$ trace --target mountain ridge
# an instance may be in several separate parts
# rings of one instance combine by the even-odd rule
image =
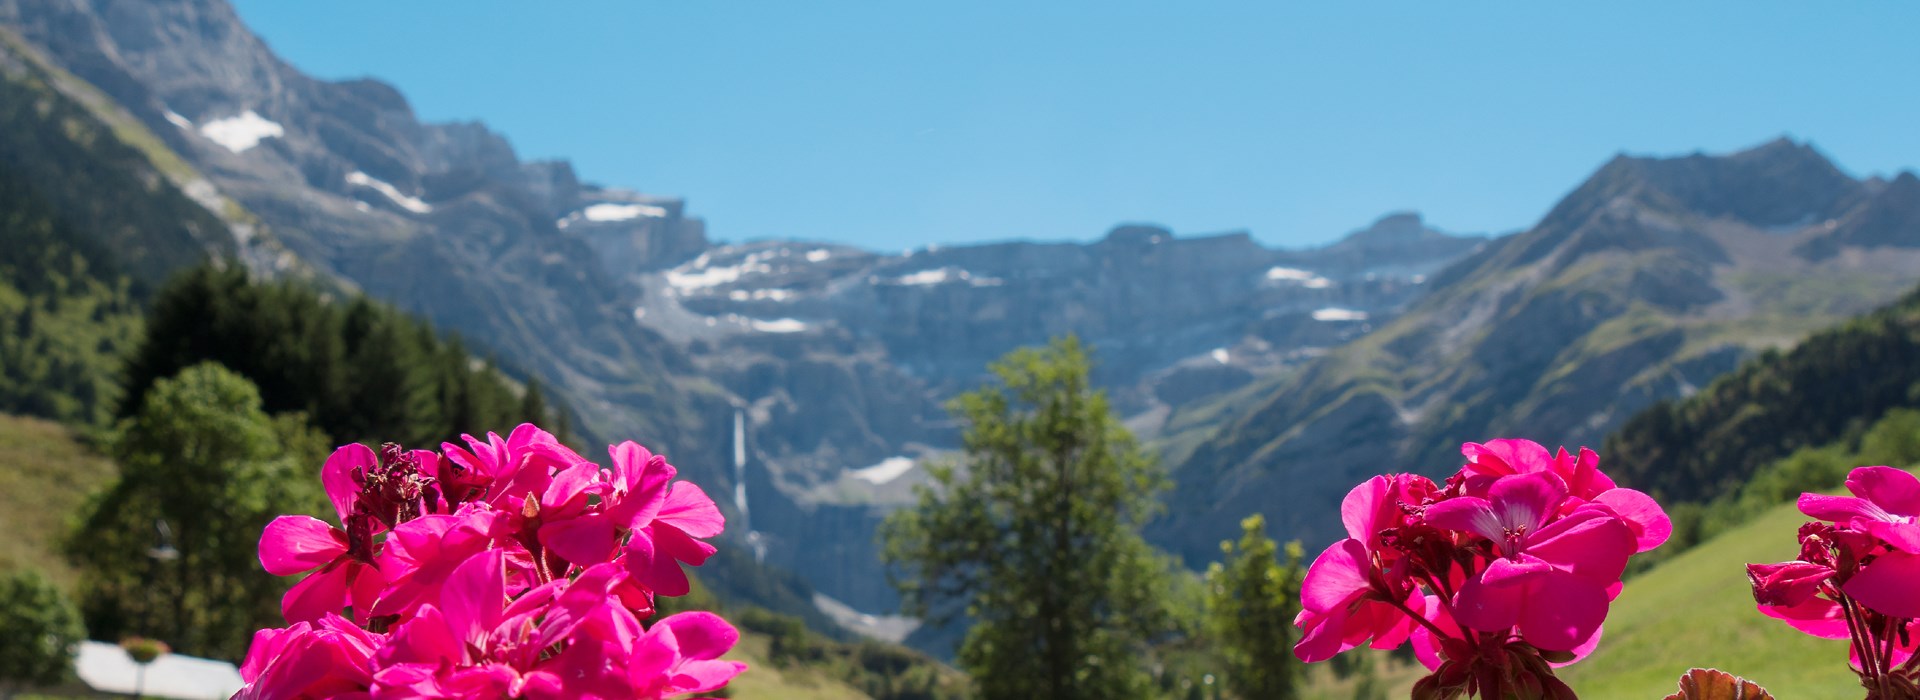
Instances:
[[[1516,434],[1571,445],[1597,444],[1607,430],[1652,401],[1688,393],[1762,348],[1788,345],[1819,326],[1893,299],[1920,273],[1911,247],[1920,243],[1920,227],[1882,227],[1885,239],[1900,243],[1814,260],[1793,250],[1826,234],[1829,219],[1872,205],[1872,184],[1851,179],[1809,145],[1778,140],[1726,156],[1615,157],[1560,201],[1532,229],[1501,239],[1434,276],[1432,290],[1397,320],[1316,360],[1263,396],[1242,399],[1237,421],[1202,443],[1178,466],[1172,518],[1157,533],[1180,553],[1197,556],[1228,535],[1232,517],[1263,509],[1283,527],[1312,540],[1330,536],[1331,504],[1366,473],[1390,470],[1441,471],[1460,442]],[[1794,291],[1817,301],[1793,302]]]

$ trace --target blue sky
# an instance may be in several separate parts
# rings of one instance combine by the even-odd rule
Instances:
[[[321,78],[372,76],[397,84],[427,120],[481,120],[509,137],[523,157],[568,158],[588,181],[686,197],[717,239],[802,237],[891,249],[994,238],[1092,239],[1120,221],[1158,222],[1185,234],[1246,228],[1268,243],[1295,246],[1326,242],[1391,210],[1416,209],[1449,231],[1499,232],[1525,227],[1612,154],[1723,153],[1785,134],[1810,140],[1854,174],[1890,173],[1920,163],[1920,93],[1915,81],[1920,4],[1727,2],[1501,3],[1059,2],[885,2],[377,0],[235,0],[242,17],[286,59]]]

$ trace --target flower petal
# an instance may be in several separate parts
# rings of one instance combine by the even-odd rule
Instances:
[[[1787,622],[1792,627],[1806,634],[1827,639],[1849,639],[1850,631],[1843,610],[1838,604],[1822,597],[1813,597],[1793,606],[1780,606],[1758,605],[1758,611],[1767,616]]]
[[[720,617],[709,612],[682,612],[665,618],[655,624],[671,625],[681,654],[685,658],[706,660],[715,659],[732,649],[739,639],[739,633],[733,626]]]
[[[1817,594],[1822,583],[1833,577],[1835,572],[1830,567],[1799,561],[1792,561],[1775,564],[1748,564],[1747,569],[1753,596],[1759,605],[1789,607],[1799,605]]]
[[[1465,496],[1441,501],[1426,508],[1423,517],[1428,524],[1444,529],[1474,533],[1496,542],[1504,541],[1505,531],[1490,502],[1480,498]]]
[[[1491,486],[1488,499],[1492,504],[1494,513],[1507,531],[1538,531],[1558,509],[1567,494],[1564,484],[1554,474],[1535,472],[1503,477]]]
[[[506,594],[504,551],[495,549],[475,554],[457,566],[447,578],[440,590],[439,603],[449,629],[458,639],[475,644],[476,648],[485,648],[480,643],[501,619],[507,601]]]
[[[1605,587],[1593,581],[1567,573],[1555,571],[1544,576],[1529,587],[1519,626],[1527,642],[1541,649],[1560,651],[1571,651],[1579,647],[1598,631],[1610,608]]]
[[[1467,443],[1462,446],[1462,451],[1467,461],[1466,471],[1472,474],[1500,476],[1548,470],[1552,457],[1543,446],[1532,441],[1517,439],[1495,439],[1483,444]]]
[[[538,539],[543,545],[569,562],[584,567],[608,561],[613,558],[618,546],[618,533],[614,522],[602,512],[590,512],[574,518],[552,522],[543,523],[538,532]]]
[[[1852,576],[1841,588],[1846,595],[1875,611],[1891,617],[1906,618],[1920,618],[1920,576],[1920,556],[1901,552],[1891,552],[1879,556]]]
[[[1483,631],[1497,632],[1511,628],[1520,621],[1529,588],[1533,582],[1552,570],[1543,562],[1517,562],[1506,559],[1496,559],[1479,575],[1468,580],[1454,598],[1452,609],[1453,618],[1463,627]]]
[[[330,525],[316,518],[302,515],[286,515],[278,517],[267,525],[262,534],[259,549],[259,558],[266,571],[277,576],[287,576],[311,570],[327,564],[348,551],[342,534]]]
[[[1866,466],[1852,470],[1846,482],[1847,489],[1855,495],[1871,501],[1892,514],[1909,517],[1920,517],[1920,478],[1907,471],[1885,466]]]
[[[1365,546],[1359,540],[1347,539],[1330,546],[1311,563],[1302,582],[1301,597],[1303,610],[1323,612],[1346,609],[1356,596],[1368,590],[1370,563]]]
[[[1798,507],[1804,514],[1817,519],[1839,524],[1849,523],[1856,518],[1885,521],[1892,519],[1891,515],[1874,503],[1863,498],[1834,496],[1811,493],[1803,493],[1798,500]]]
[[[324,463],[321,474],[322,483],[329,499],[335,507],[340,523],[344,524],[361,489],[353,476],[354,469],[370,469],[377,466],[377,458],[372,449],[360,443],[351,443],[337,448]]]
[[[1640,491],[1624,488],[1612,488],[1600,493],[1594,498],[1594,502],[1606,505],[1625,521],[1634,534],[1638,552],[1646,552],[1658,547],[1672,535],[1672,524],[1669,517],[1653,498]]]
[[[724,530],[725,519],[712,499],[697,485],[685,481],[674,483],[654,519],[655,522],[668,524],[695,538],[709,538],[717,536]]]
[[[310,622],[317,620],[330,613],[338,614],[348,604],[349,596],[346,562],[326,567],[310,575],[292,587],[283,597],[282,606],[283,614],[289,623]]]
[[[1894,548],[1910,554],[1920,554],[1920,523],[1904,522],[1866,521],[1861,525],[1863,530],[1878,538]]]
[[[626,547],[625,563],[632,578],[661,595],[670,596],[684,596],[690,591],[690,583],[679,562],[655,543],[651,528],[634,531]]]
[[[613,464],[614,480],[626,493],[610,511],[620,525],[631,528],[644,526],[654,519],[667,501],[669,485],[678,472],[663,457],[655,454],[632,440],[608,447]]]
[[[1381,520],[1381,508],[1388,505],[1391,483],[1387,476],[1375,476],[1352,489],[1343,499],[1341,507],[1342,520],[1347,532],[1351,538],[1365,542],[1372,541],[1379,529],[1375,524]]]
[[[1541,529],[1527,541],[1526,552],[1560,569],[1582,577],[1602,586],[1618,581],[1636,547],[1634,535],[1626,522],[1604,507],[1584,506]]]
[[[1302,636],[1293,648],[1296,657],[1309,664],[1327,660],[1354,646],[1345,641],[1343,632],[1348,618],[1348,611],[1345,606],[1326,611],[1303,610],[1296,616],[1295,625],[1301,628]]]

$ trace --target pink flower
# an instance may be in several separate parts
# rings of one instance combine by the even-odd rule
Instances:
[[[349,604],[363,618],[386,583],[378,568],[370,562],[358,559],[349,550],[346,533],[310,516],[280,516],[266,526],[260,547],[260,559],[266,571],[280,577],[317,570],[290,589],[282,601],[283,614],[289,622],[310,622],[328,614],[336,614]]]
[[[1850,473],[1846,486],[1854,497],[1839,497],[1807,493],[1799,498],[1799,507],[1806,515],[1871,535],[1886,548],[1841,585],[1846,595],[1883,614],[1903,618],[1920,618],[1920,562],[1920,479],[1905,471],[1883,466],[1859,467]]]
[[[737,641],[736,631],[707,613],[677,615],[647,627],[656,595],[685,594],[689,585],[681,563],[702,564],[715,549],[699,539],[718,536],[725,525],[716,506],[697,486],[673,482],[674,468],[631,441],[610,448],[614,469],[603,471],[529,424],[508,438],[466,439],[467,448],[446,444],[447,456],[385,445],[377,452],[356,444],[340,448],[326,464],[321,477],[345,529],[303,515],[277,518],[263,533],[259,558],[277,576],[314,571],[292,590],[283,606],[293,626],[259,632],[241,672],[248,685],[237,697],[508,698],[526,699],[670,697],[720,688],[746,666],[717,659]],[[336,615],[347,604],[374,634]]]
[[[634,643],[633,652],[627,663],[629,679],[636,698],[655,699],[711,691],[724,685],[747,668],[744,663],[718,660],[719,656],[732,648],[738,639],[738,632],[721,617],[705,612],[684,612],[662,619]]]
[[[1405,642],[1412,631],[1414,620],[1394,603],[1381,588],[1374,585],[1367,550],[1358,539],[1345,539],[1328,548],[1310,566],[1301,587],[1302,610],[1293,622],[1304,631],[1295,648],[1296,656],[1309,663],[1328,659],[1342,652],[1370,642],[1373,648],[1392,649]],[[1402,605],[1421,604],[1416,595],[1399,601]]]
[[[608,518],[633,530],[624,552],[626,564],[634,579],[662,595],[679,596],[689,593],[690,583],[680,563],[697,566],[704,563],[717,549],[700,539],[718,536],[724,528],[724,519],[713,501],[698,486],[684,481],[672,483],[656,507],[652,495],[659,484],[663,484],[675,474],[675,469],[661,458],[630,441],[611,449],[616,476],[626,481],[634,496],[621,502],[623,508],[610,514]]]
[[[558,473],[541,499],[539,539],[543,545],[575,564],[590,565],[610,560],[618,549],[620,533],[650,522],[660,511],[669,491],[669,483],[677,472],[666,460],[629,441],[608,449],[614,468],[610,471],[600,469],[589,463]],[[589,507],[590,499],[598,499],[597,507]]]
[[[404,523],[394,529],[380,560],[382,570],[389,572],[391,580],[370,611],[375,616],[409,616],[423,603],[430,601],[453,570],[473,556],[494,546],[504,517],[483,503],[464,504],[456,514],[423,516]]]
[[[1429,524],[1442,528],[1472,532],[1492,543],[1499,556],[1466,582],[1453,602],[1453,615],[1460,624],[1481,631],[1497,631],[1517,627],[1528,642],[1542,649],[1570,652],[1599,632],[1620,577],[1637,544],[1632,532],[1622,520],[1604,507],[1582,506],[1563,518],[1553,519],[1566,495],[1561,481],[1541,472],[1501,477],[1489,488],[1490,500],[1468,496],[1442,501],[1428,508],[1424,516]]]
[[[441,445],[445,459],[438,475],[449,502],[455,504],[482,499],[502,511],[517,512],[526,498],[545,493],[554,472],[588,461],[562,444],[551,434],[531,424],[521,424],[506,439],[489,432],[485,441],[466,435],[462,436],[466,449],[448,442]]]
[[[1914,656],[1920,642],[1920,558],[1920,480],[1905,471],[1880,466],[1853,469],[1846,483],[1852,497],[1802,493],[1798,507],[1817,521],[1805,523],[1799,531],[1800,559],[1776,564],[1748,564],[1748,572],[1758,610],[1808,634],[1828,639],[1849,639],[1849,661],[1872,697],[1906,697],[1920,676],[1920,659]]]
[[[362,517],[358,531],[352,534],[310,516],[278,516],[264,529],[258,552],[264,569],[279,577],[319,570],[291,588],[282,601],[283,615],[291,622],[310,622],[351,605],[362,618],[386,581],[373,562],[378,549],[372,544],[372,525]],[[373,468],[378,462],[372,450],[358,443],[340,447],[329,457],[322,469],[323,484],[341,522],[352,523],[360,488],[352,476],[355,471]]]
[[[1625,521],[1635,536],[1638,552],[1650,551],[1665,542],[1673,531],[1670,519],[1651,497],[1637,490],[1618,487],[1609,477],[1598,469],[1598,454],[1583,446],[1575,457],[1561,447],[1557,454],[1549,454],[1545,447],[1533,441],[1508,439],[1462,445],[1462,451],[1467,460],[1462,473],[1483,478],[1496,478],[1513,474],[1547,473],[1559,478],[1569,498],[1561,505],[1566,511],[1588,503],[1598,503],[1606,506]]]
[[[312,622],[301,622],[284,629],[265,629],[257,632],[240,670],[245,686],[233,697],[237,700],[271,700],[332,697],[366,691],[372,680],[370,659],[383,640],[337,615],[328,614]]]

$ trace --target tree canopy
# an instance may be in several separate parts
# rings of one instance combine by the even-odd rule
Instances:
[[[965,424],[963,462],[932,468],[933,485],[918,489],[916,506],[894,513],[883,526],[884,555],[910,612],[941,622],[964,616],[973,621],[957,657],[985,698],[1127,698],[1147,695],[1151,682],[1140,661],[1147,641],[1169,623],[1164,590],[1170,565],[1144,542],[1138,530],[1158,509],[1157,493],[1166,487],[1164,474],[1113,415],[1104,395],[1089,386],[1090,360],[1075,339],[1064,339],[1045,347],[1016,350],[990,367],[996,381],[955,399],[950,409]]]
[[[1222,542],[1223,561],[1212,564],[1207,571],[1207,611],[1222,656],[1228,665],[1224,684],[1240,699],[1287,700],[1297,697],[1297,687],[1303,674],[1303,664],[1293,654],[1292,647],[1299,635],[1292,622],[1300,609],[1300,585],[1304,576],[1300,543],[1287,543],[1284,562],[1280,557],[1280,548],[1266,535],[1264,517],[1256,514],[1241,521],[1243,534],[1237,545],[1231,541]]]
[[[271,418],[262,410],[259,392],[245,378],[209,362],[154,383],[136,414],[121,424],[112,440],[111,451],[121,470],[121,478],[84,508],[81,526],[68,550],[81,575],[82,608],[91,634],[105,638],[136,634],[157,638],[188,654],[234,659],[244,654],[254,629],[277,626],[285,582],[261,572],[257,548],[263,528],[276,514],[322,512],[323,501],[316,485],[326,441],[295,417]]]

